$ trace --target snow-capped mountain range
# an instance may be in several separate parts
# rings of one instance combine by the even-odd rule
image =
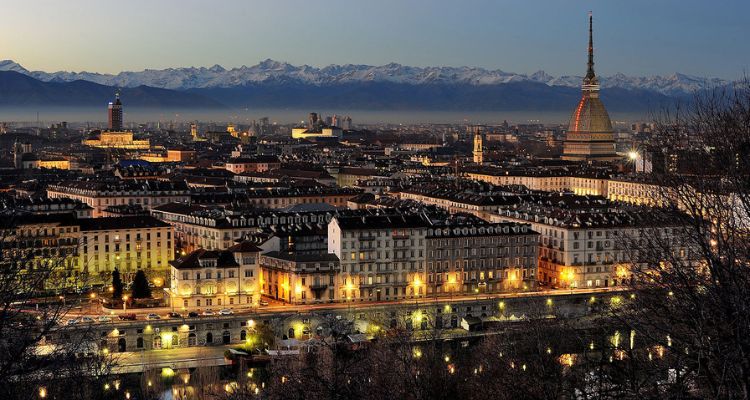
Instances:
[[[295,83],[319,86],[368,82],[384,82],[419,85],[439,84],[480,86],[485,85],[496,85],[515,82],[536,82],[551,86],[580,87],[582,76],[566,76],[554,77],[542,71],[527,75],[474,67],[413,67],[392,63],[380,66],[358,65],[331,65],[321,68],[306,65],[294,66],[288,63],[267,59],[255,65],[228,69],[215,65],[209,68],[200,67],[171,68],[159,70],[148,69],[136,72],[122,72],[116,75],[87,72],[56,72],[30,71],[14,61],[8,60],[0,61],[0,71],[15,71],[45,82],[67,82],[82,80],[110,86],[131,88],[143,85],[160,88],[177,90],[239,87],[258,84]],[[726,85],[731,82],[716,78],[704,78],[676,73],[668,76],[632,77],[620,73],[599,78],[603,88],[615,87],[633,90],[647,90],[669,96],[684,96],[699,90]]]

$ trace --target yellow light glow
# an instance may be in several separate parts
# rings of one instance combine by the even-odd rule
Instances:
[[[500,301],[499,303],[499,307],[501,310],[505,308],[505,303],[504,301]]]
[[[171,378],[175,375],[175,371],[171,368],[167,367],[163,367],[161,372],[161,376],[165,378]]]
[[[421,323],[423,319],[423,317],[421,313],[417,312],[414,315],[414,319],[416,323]]]
[[[45,387],[40,387],[39,390],[39,397],[42,398],[46,398],[47,394],[47,391]]]

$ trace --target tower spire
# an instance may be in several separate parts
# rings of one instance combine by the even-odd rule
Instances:
[[[585,83],[590,84],[596,84],[596,78],[594,70],[594,58],[593,35],[593,18],[592,13],[593,12],[589,11],[589,33],[588,56],[588,67],[586,76]]]

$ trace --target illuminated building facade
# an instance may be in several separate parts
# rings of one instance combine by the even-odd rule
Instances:
[[[285,252],[273,251],[261,255],[262,285],[264,294],[275,299],[294,304],[312,304],[339,301],[339,284],[338,275],[340,266],[338,256],[330,253],[304,254],[293,252]]]
[[[118,269],[124,282],[131,281],[139,269],[144,271],[149,280],[157,286],[162,286],[169,277],[169,263],[174,257],[174,241],[173,228],[168,224],[149,216],[128,216],[120,217],[88,218],[79,220],[81,240],[80,255],[80,272],[87,277],[89,282],[107,284],[111,283],[111,275],[114,269]]]
[[[211,250],[201,249],[194,251],[171,262],[171,278],[170,287],[165,292],[165,298],[169,298],[170,304],[176,309],[192,307],[206,307],[231,308],[235,306],[257,306],[260,299],[260,281],[259,254],[261,249],[248,242],[243,242],[224,250]]]
[[[125,131],[105,131],[100,133],[98,137],[83,139],[82,144],[87,146],[101,148],[123,149],[130,150],[146,150],[150,149],[150,139],[135,139],[133,132]]]

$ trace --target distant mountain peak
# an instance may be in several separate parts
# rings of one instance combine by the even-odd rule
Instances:
[[[21,73],[27,74],[30,72],[29,71],[19,64],[12,60],[4,60],[0,61],[0,71],[13,71]]]
[[[469,66],[453,67],[419,67],[407,66],[394,62],[379,66],[352,64],[339,65],[333,64],[321,68],[307,65],[297,66],[268,58],[255,65],[227,69],[217,64],[207,68],[183,67],[122,72],[116,75],[85,72],[57,72],[29,71],[19,64],[11,60],[0,61],[0,71],[15,71],[46,82],[67,82],[83,80],[116,87],[136,87],[141,85],[169,89],[225,88],[261,84],[296,83],[315,86],[375,82],[409,84],[413,85],[440,84],[479,86],[524,82],[542,83],[550,86],[579,87],[583,78],[578,76],[552,76],[541,70],[528,75]],[[698,90],[725,85],[730,82],[715,78],[703,78],[677,73],[667,76],[633,77],[618,72],[613,75],[599,77],[603,88],[616,87],[627,89],[647,90],[670,96],[688,94]]]

